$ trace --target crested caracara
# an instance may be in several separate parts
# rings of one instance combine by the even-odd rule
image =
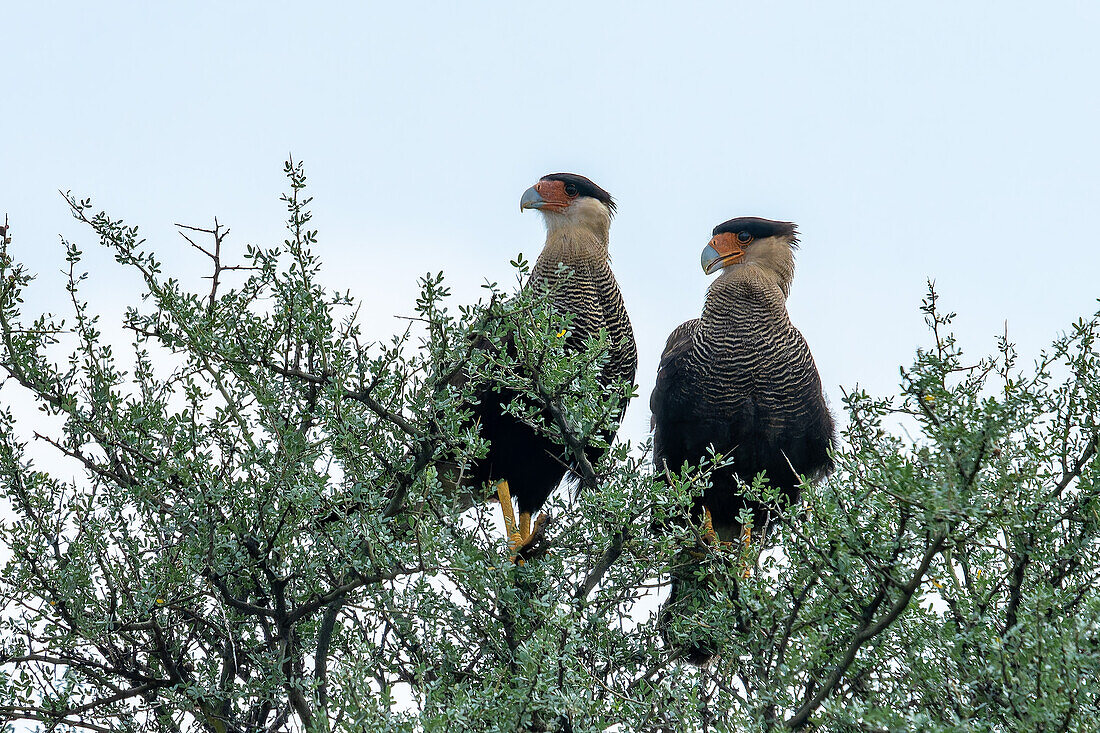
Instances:
[[[610,348],[599,379],[607,389],[621,382],[633,384],[637,363],[636,346],[629,318],[609,262],[609,227],[617,206],[609,194],[586,177],[568,173],[546,175],[521,195],[520,210],[536,209],[542,214],[547,230],[546,240],[525,287],[544,289],[554,310],[572,315],[571,332],[564,346],[568,349],[582,349],[585,340],[605,330]],[[567,450],[544,433],[503,409],[518,396],[514,391],[487,384],[480,387],[475,404],[470,406],[482,436],[491,443],[487,455],[464,468],[463,485],[476,487],[493,484],[502,508],[513,552],[518,552],[532,538],[531,515],[541,507],[573,463]],[[595,463],[603,451],[589,444],[585,450],[588,461]],[[519,513],[518,525],[512,507],[513,496]],[[615,434],[601,435],[609,443]]]
[[[790,321],[785,304],[794,272],[795,224],[745,216],[718,225],[700,260],[706,274],[722,271],[707,293],[701,317],[682,324],[672,332],[664,349],[650,403],[654,433],[654,459],[657,469],[667,475],[707,461],[711,451],[725,456],[730,462],[712,472],[710,484],[692,510],[698,520],[706,514],[719,540],[748,539],[754,526],[762,538],[775,512],[798,502],[801,475],[815,481],[830,472],[834,424],[822,392],[821,381],[806,341]],[[779,492],[780,506],[771,506],[744,496],[744,490],[761,471]],[[673,572],[672,590],[663,615],[674,614],[694,575],[689,568]],[[689,660],[701,664],[715,652],[713,642],[691,644],[685,651]],[[753,523],[744,526],[738,517],[747,508]]]

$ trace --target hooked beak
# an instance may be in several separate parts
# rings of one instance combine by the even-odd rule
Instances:
[[[540,209],[546,206],[548,203],[537,190],[535,186],[532,186],[523,193],[520,203],[520,211],[527,209]]]
[[[732,235],[722,234],[714,237],[708,245],[702,251],[700,261],[702,269],[708,275],[719,269],[741,262],[746,254],[744,250]]]
[[[705,274],[709,274],[720,265],[720,261],[721,257],[715,249],[709,244],[702,250],[700,262]]]

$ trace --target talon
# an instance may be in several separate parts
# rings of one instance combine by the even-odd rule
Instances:
[[[533,544],[541,529],[548,521],[550,517],[545,511],[537,517],[532,528],[531,523],[530,513],[521,513],[520,518],[520,540],[512,559],[519,565],[524,565],[526,560],[517,556],[531,549]]]
[[[519,527],[517,532],[510,537],[510,544],[511,558],[514,563],[519,566],[525,566],[525,559],[518,557],[519,554],[529,541],[531,536],[531,516],[529,512],[521,512],[519,516]]]

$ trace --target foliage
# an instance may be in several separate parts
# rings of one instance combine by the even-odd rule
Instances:
[[[550,310],[544,292],[487,285],[486,300],[452,311],[443,274],[424,276],[414,320],[387,342],[363,335],[353,297],[323,289],[301,165],[287,162],[289,237],[279,248],[247,247],[242,266],[222,264],[225,228],[183,229],[212,263],[211,292],[197,295],[169,276],[136,231],[68,194],[71,210],[144,286],[142,303],[125,314],[133,354],[120,358],[81,295],[81,250],[67,242],[69,319],[23,314],[22,294],[33,279],[4,242],[0,255],[0,361],[7,376],[0,395],[25,392],[51,417],[52,431],[6,406],[0,412],[0,480],[11,514],[0,529],[7,558],[1,591],[0,716],[77,730],[678,731],[824,728],[830,730],[1089,730],[1100,711],[1100,614],[1097,318],[1076,323],[1031,370],[1019,370],[1011,344],[973,364],[966,362],[931,289],[924,306],[934,342],[903,372],[900,396],[879,399],[857,389],[846,394],[847,423],[833,478],[804,490],[805,511],[787,513],[770,549],[713,547],[682,518],[707,481],[708,467],[686,469],[668,485],[654,476],[645,448],[618,442],[597,467],[583,461],[583,447],[616,421],[620,393],[598,387],[606,337],[567,352],[568,317]],[[579,497],[565,491],[551,502],[544,547],[524,564],[512,564],[492,506],[460,496],[435,468],[440,460],[463,462],[486,451],[466,408],[478,385],[488,382],[523,393],[510,407],[556,438],[578,459]],[[690,545],[712,590],[667,631],[675,638],[705,630],[723,649],[713,665],[694,669],[663,649],[654,600],[659,580]],[[46,443],[59,457],[40,466],[28,456],[28,440]],[[513,262],[521,281],[528,263]]]

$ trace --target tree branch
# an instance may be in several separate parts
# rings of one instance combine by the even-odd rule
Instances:
[[[792,730],[800,729],[809,722],[810,717],[833,691],[849,669],[861,647],[868,641],[876,636],[894,622],[908,606],[914,593],[920,585],[932,560],[942,547],[948,534],[942,528],[931,540],[909,582],[902,586],[900,595],[882,617],[873,623],[868,618],[854,634],[846,650],[826,680],[813,696],[802,704],[792,717],[785,721],[785,725]]]

